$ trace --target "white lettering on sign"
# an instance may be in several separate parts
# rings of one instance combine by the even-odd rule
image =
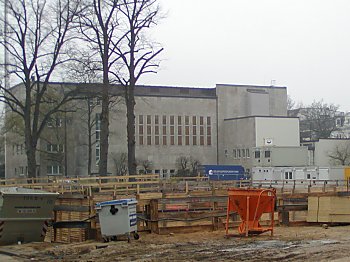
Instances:
[[[37,213],[37,209],[25,208],[20,208],[22,209],[17,209],[17,213],[20,214],[33,214]]]

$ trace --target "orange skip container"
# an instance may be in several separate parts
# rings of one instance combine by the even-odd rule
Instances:
[[[229,236],[228,232],[230,213],[233,212],[237,212],[241,219],[241,223],[238,228],[239,235],[257,235],[266,232],[270,231],[273,237],[274,219],[274,211],[276,195],[276,189],[272,188],[266,189],[244,188],[233,188],[228,190],[227,216],[226,221],[226,236]],[[266,227],[260,225],[259,221],[263,213],[270,213],[270,225]]]

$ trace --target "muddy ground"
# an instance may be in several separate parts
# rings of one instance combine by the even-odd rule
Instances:
[[[0,247],[0,261],[89,261],[93,262],[98,261],[229,261],[337,261],[350,261],[350,226],[341,226],[325,228],[318,226],[311,227],[277,227],[273,238],[266,234],[255,237],[243,238],[224,238],[224,231],[205,232],[186,234],[179,234],[159,235],[143,233],[138,241],[132,239],[131,244],[121,240],[104,244],[99,242],[87,242],[76,244],[36,243]]]

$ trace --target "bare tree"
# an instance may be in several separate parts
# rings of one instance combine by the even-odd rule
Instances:
[[[126,174],[127,174],[127,154],[125,153],[112,153],[112,157],[115,167],[115,175],[118,176],[122,176]]]
[[[0,88],[0,100],[6,104],[7,108],[22,119],[24,126],[25,147],[26,151],[28,166],[28,177],[36,177],[36,157],[35,153],[37,149],[38,140],[47,122],[53,114],[61,111],[61,106],[71,99],[74,92],[65,90],[60,86],[51,87],[49,82],[57,67],[64,63],[68,60],[67,53],[71,47],[67,44],[73,38],[70,33],[72,28],[72,24],[75,18],[80,11],[80,0],[59,0],[52,2],[44,0],[7,0],[8,20],[7,28],[8,28],[6,43],[1,41],[0,43],[5,49],[9,55],[8,64],[2,66],[9,68],[9,74],[13,75],[22,83],[15,88],[7,89],[1,83]],[[1,23],[6,23],[2,19]]]
[[[136,104],[134,94],[136,84],[142,75],[148,73],[156,73],[155,69],[159,66],[159,62],[155,58],[162,52],[163,48],[156,48],[156,44],[146,41],[145,31],[153,25],[155,25],[160,14],[160,9],[157,0],[120,0],[118,5],[119,17],[122,22],[126,27],[122,29],[123,33],[116,46],[116,50],[124,69],[124,74],[114,74],[124,88],[124,93],[127,111],[127,128],[128,162],[128,169],[130,174],[136,174],[137,164],[135,154],[135,116],[134,109]]]
[[[178,176],[187,176],[189,174],[190,170],[190,161],[189,157],[183,156],[181,156],[176,159],[176,166],[178,170],[177,173]]]
[[[151,172],[153,165],[152,161],[146,160],[141,160],[140,163],[141,167],[142,165],[143,171],[146,175],[147,174]]]
[[[197,159],[192,158],[194,157],[190,157],[190,159],[191,173],[194,177],[195,176],[198,174],[200,165],[201,165],[200,161]]]
[[[304,108],[299,110],[301,117],[300,121],[301,137],[302,140],[308,139],[312,140],[313,139],[326,138],[330,137],[330,134],[338,129],[336,125],[336,113],[338,109],[337,105],[324,103],[322,99],[321,101],[315,101],[310,105]]]
[[[291,97],[289,94],[287,97],[287,111],[291,110],[295,108],[295,102]]]
[[[94,144],[99,141],[99,138],[94,140],[93,141],[93,137],[97,135],[94,129],[96,130],[96,125],[100,125],[99,121],[94,114],[100,103],[100,94],[94,90],[92,91],[87,88],[86,92],[86,96],[83,102],[76,106],[80,113],[80,117],[84,124],[83,130],[87,132],[87,144],[82,144],[87,147],[88,156],[87,159],[87,167],[88,175],[90,176],[92,172],[91,168],[92,166],[92,152]],[[89,87],[91,87],[93,83],[97,83],[101,79],[99,61],[94,60],[94,56],[85,50],[80,50],[76,56],[80,59],[71,61],[66,67],[65,73],[68,80],[77,81],[81,83],[88,84]]]
[[[342,143],[335,146],[334,150],[328,153],[328,156],[334,164],[339,165],[345,166],[346,165],[350,165],[350,141],[347,140]]]
[[[107,174],[108,156],[109,119],[109,110],[110,96],[111,78],[110,74],[116,63],[118,59],[115,55],[115,46],[118,41],[117,37],[118,33],[117,30],[119,25],[117,12],[118,0],[92,0],[88,2],[85,14],[80,17],[80,23],[81,32],[89,46],[89,50],[94,56],[99,58],[100,68],[102,72],[102,89],[100,94],[101,98],[102,106],[101,116],[100,120],[101,124],[100,149],[99,174],[102,176]]]

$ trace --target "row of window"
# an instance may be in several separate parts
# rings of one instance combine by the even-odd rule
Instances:
[[[61,175],[63,171],[63,167],[57,164],[53,164],[55,165],[48,165],[47,168],[47,175]],[[28,173],[28,167],[26,166],[20,166],[17,168],[15,168],[15,175],[18,176],[26,176]]]
[[[64,146],[61,144],[52,144],[48,143],[47,146],[47,152],[54,153],[59,153],[64,152]]]
[[[14,155],[21,155],[25,154],[25,145],[23,144],[15,144],[12,146],[13,152],[12,150],[13,154]]]
[[[55,165],[48,165],[47,168],[47,175],[58,175],[62,174],[63,170],[63,167],[57,164],[53,164]]]
[[[18,176],[23,176],[27,175],[28,171],[28,170],[27,166],[20,166],[17,168],[15,168],[15,175]]]
[[[180,145],[178,146],[187,145],[212,146],[212,128],[211,117],[197,116],[188,116],[144,115],[140,115],[137,117],[136,130],[136,136],[138,137],[137,141],[139,145]]]
[[[247,148],[243,149],[233,149],[232,151],[232,155],[233,159],[239,159],[246,158],[250,158],[250,150]],[[229,151],[227,150],[225,150],[225,156],[228,157],[229,155]]]
[[[50,118],[47,122],[47,126],[52,128],[53,127],[62,127],[62,119],[57,117],[55,118]]]
[[[264,158],[270,158],[271,156],[271,151],[269,150],[265,150],[264,152],[263,150],[264,156]],[[261,158],[261,153],[263,152],[259,151],[255,151],[254,154],[254,155],[256,159]]]
[[[47,152],[54,153],[64,152],[64,146],[61,144],[52,144],[48,143],[47,146]],[[25,145],[23,144],[16,144],[14,145],[13,146],[13,155],[21,155],[25,154]]]

